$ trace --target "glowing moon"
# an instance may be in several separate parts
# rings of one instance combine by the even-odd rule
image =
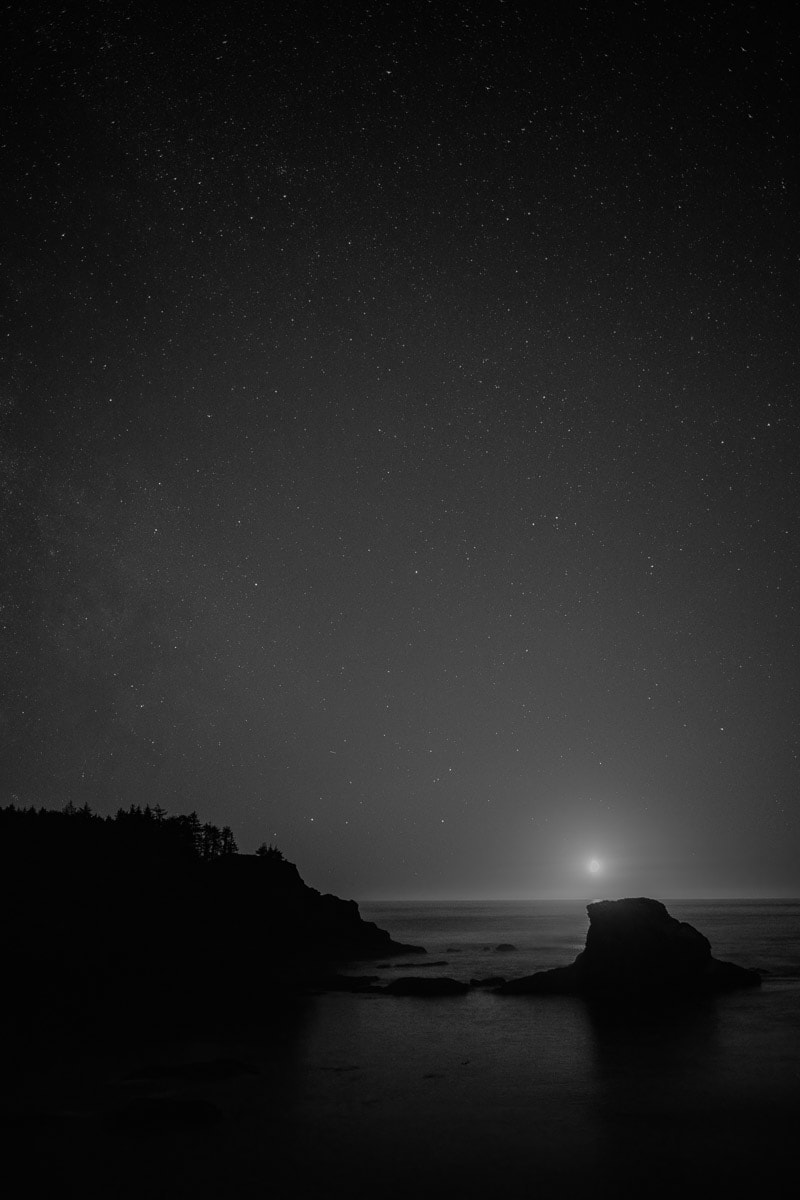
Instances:
[[[598,874],[601,869],[601,864],[596,858],[592,858],[588,864],[588,869],[590,873],[594,874]]]

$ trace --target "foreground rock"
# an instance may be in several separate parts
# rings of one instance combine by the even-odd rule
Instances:
[[[712,993],[747,986],[758,986],[761,981],[758,972],[714,959],[708,939],[693,927],[672,917],[661,902],[647,898],[627,898],[614,901],[600,901],[588,905],[589,925],[585,948],[571,965],[509,981],[496,990],[501,994],[579,994],[594,998],[675,996]]]

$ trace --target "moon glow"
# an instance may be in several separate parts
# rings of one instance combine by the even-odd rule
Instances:
[[[594,874],[598,874],[601,869],[601,864],[596,858],[592,858],[588,864],[588,869],[590,873]]]

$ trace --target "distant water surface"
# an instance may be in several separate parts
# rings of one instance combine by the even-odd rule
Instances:
[[[499,973],[511,977],[566,964],[583,948],[588,926],[586,901],[474,902],[403,902],[362,903],[359,907],[362,916],[389,930],[396,940],[425,946],[430,959],[448,958],[452,973],[461,978],[468,969],[475,977]],[[714,956],[767,970],[772,975],[793,978],[800,977],[800,900],[665,900],[670,915],[694,925],[709,939]],[[515,952],[495,952],[495,946],[505,943],[515,945]]]

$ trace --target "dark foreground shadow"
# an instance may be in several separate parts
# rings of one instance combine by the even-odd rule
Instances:
[[[177,1037],[175,1031],[132,1035],[125,1045],[95,1037],[80,1043],[73,1038],[59,1047],[52,1039],[4,1078],[0,1096],[0,1136],[7,1147],[3,1165],[9,1176],[23,1181],[18,1196],[50,1195],[131,1198],[191,1195],[198,1198],[255,1195],[267,1190],[273,1196],[296,1194],[298,1157],[286,1155],[286,1146],[295,1136],[299,1057],[319,1002],[310,999],[262,1014],[258,1022],[221,1020]]]

